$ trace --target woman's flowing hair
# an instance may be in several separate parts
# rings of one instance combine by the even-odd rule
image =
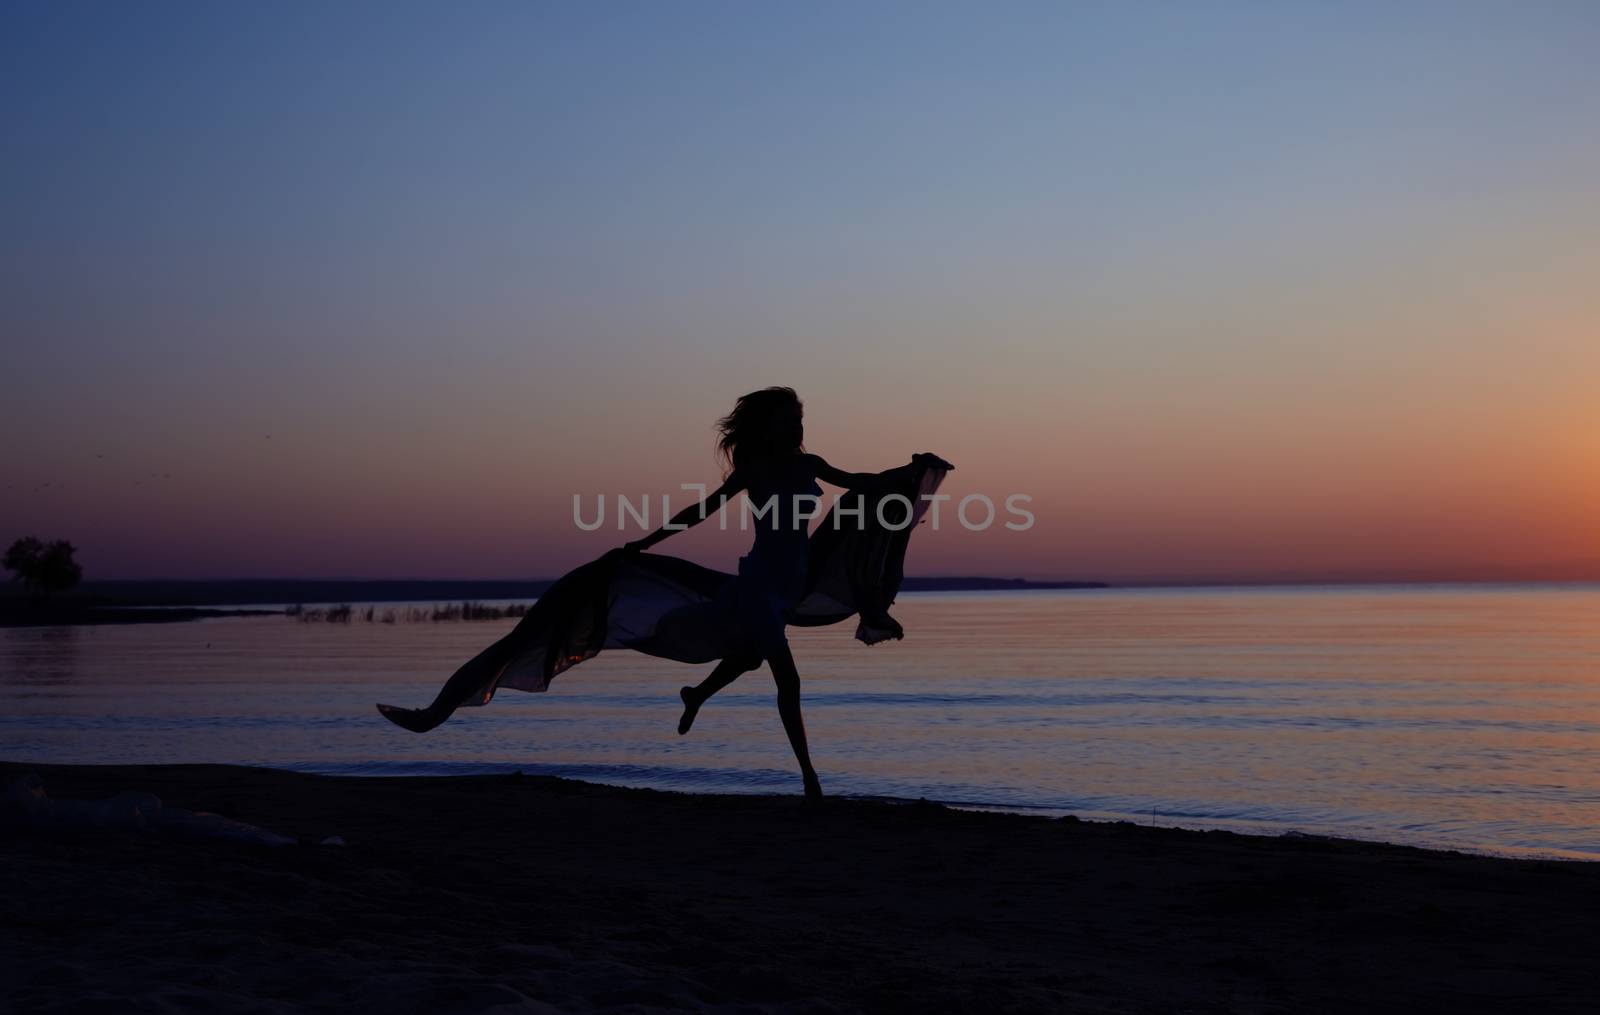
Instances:
[[[803,451],[801,433],[795,425],[803,414],[803,405],[793,388],[775,386],[749,393],[738,398],[732,411],[717,422],[719,454],[730,472],[748,463],[776,459]]]

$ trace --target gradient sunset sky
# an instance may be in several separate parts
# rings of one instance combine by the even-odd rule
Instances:
[[[637,533],[574,531],[572,495],[658,493],[717,478],[710,426],[744,390],[788,383],[807,401],[808,445],[844,469],[883,469],[927,449],[955,462],[946,492],[1032,495],[1033,530],[921,533],[907,563],[913,573],[1154,580],[1337,576],[1600,576],[1600,4],[1564,4],[70,3],[8,3],[0,13],[0,333],[4,333],[0,537],[72,538],[91,577],[536,577],[556,574]],[[660,548],[728,568],[746,536],[695,531]]]

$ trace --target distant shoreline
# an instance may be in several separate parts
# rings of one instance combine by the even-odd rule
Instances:
[[[39,605],[18,597],[0,598],[0,627],[63,626],[169,623],[215,618],[283,614],[284,609],[247,609],[268,605],[350,603],[475,602],[490,600],[536,600],[553,584],[552,580],[261,580],[142,580],[86,582],[69,596]],[[1091,589],[1108,587],[1099,582],[1043,582],[1020,579],[980,577],[906,578],[901,591],[994,591]]]
[[[0,628],[47,626],[87,626],[174,623],[214,618],[250,616],[281,615],[284,611],[280,610],[91,605],[72,602],[34,606],[0,601]]]
[[[62,605],[109,607],[201,607],[309,603],[443,602],[469,600],[534,599],[546,592],[555,579],[503,580],[418,579],[414,580],[308,579],[245,579],[237,580],[108,580],[84,582]],[[972,576],[904,578],[902,591],[968,591],[1105,588],[1107,583],[1086,581],[1034,581],[1022,579]],[[21,601],[0,599],[0,611],[10,611]]]
[[[0,591],[0,627],[160,623],[216,618],[281,614],[295,605],[441,603],[472,603],[537,600],[554,582],[550,579],[510,580],[422,579],[305,579],[137,580],[85,581],[79,588],[42,606]],[[1353,587],[1396,588],[1531,586],[1589,586],[1597,583],[1587,580],[1420,580],[1364,581],[1331,579],[1324,581],[1147,582],[1053,581],[977,576],[905,577],[901,592],[986,592],[1114,589],[1128,591],[1226,589],[1262,590]]]

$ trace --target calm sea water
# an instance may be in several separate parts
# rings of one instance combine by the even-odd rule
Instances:
[[[908,639],[869,648],[852,641],[850,627],[792,631],[814,757],[828,791],[1124,819],[1153,824],[1330,834],[1486,851],[1600,857],[1600,585],[1158,590],[905,594],[896,610]],[[15,761],[82,763],[228,762],[360,775],[521,771],[676,790],[798,793],[800,786],[764,670],[747,675],[705,707],[689,737],[676,736],[677,688],[705,670],[613,651],[562,675],[547,695],[509,691],[424,736],[408,733],[379,718],[373,702],[425,705],[451,670],[514,623],[332,624],[263,617],[151,626],[0,630],[0,757]]]

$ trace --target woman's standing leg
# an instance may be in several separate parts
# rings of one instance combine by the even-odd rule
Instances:
[[[801,769],[807,798],[816,799],[822,796],[819,780],[811,762],[800,703],[800,681],[796,666],[787,645],[770,649],[767,657],[778,691],[778,707],[784,728]]]

